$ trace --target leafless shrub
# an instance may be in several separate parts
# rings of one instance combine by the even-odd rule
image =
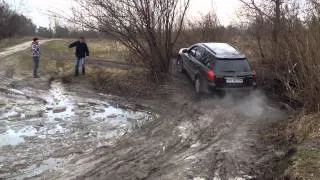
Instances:
[[[180,33],[185,14],[190,0],[181,1],[173,0],[78,0],[77,3],[78,6],[74,8],[73,13],[74,17],[72,21],[87,28],[103,32],[113,37],[127,47],[152,73],[155,80],[161,80],[161,75],[168,72],[173,47]]]
[[[241,33],[241,28],[231,26],[225,27],[220,24],[218,19],[214,11],[212,11],[204,15],[199,18],[190,18],[185,21],[183,28],[180,35],[176,46],[175,53],[181,48],[189,47],[191,45],[202,42],[230,42],[234,45]]]
[[[320,25],[317,2],[313,0],[310,1],[313,6],[310,6],[310,14],[303,14],[304,11],[298,2],[293,0],[286,1],[278,0],[259,1],[251,0],[241,0],[244,4],[246,15],[251,21],[249,28],[257,41],[260,57],[260,67],[266,71],[266,83],[278,93],[288,98],[292,102],[300,102],[310,111],[318,111],[320,99],[320,79],[318,75],[320,72],[319,64],[320,54],[318,53],[320,37],[319,29]]]

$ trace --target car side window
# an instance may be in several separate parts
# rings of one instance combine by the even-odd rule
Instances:
[[[198,46],[191,48],[189,52],[191,56],[195,57],[196,59],[200,61],[202,56],[203,56],[203,52],[201,51],[200,47],[196,47]]]
[[[194,57],[195,57],[197,49],[196,48],[198,47],[192,47],[194,48],[190,49],[189,54]]]
[[[195,58],[200,61],[203,54],[200,48],[198,48],[200,47],[196,48],[196,51]]]
[[[207,52],[205,52],[201,58],[201,62],[206,65],[211,59],[212,61],[212,56]]]

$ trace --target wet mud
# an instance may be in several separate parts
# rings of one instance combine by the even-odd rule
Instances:
[[[66,92],[62,83],[58,81],[53,81],[49,91],[44,91],[33,89],[12,90],[1,93],[0,120],[0,149],[1,155],[0,178],[4,178],[21,179],[36,176],[46,171],[53,171],[58,168],[63,166],[69,156],[75,156],[79,154],[93,150],[99,147],[113,144],[117,139],[143,124],[151,120],[155,117],[151,112],[132,110],[128,108],[124,109],[119,107],[127,107],[126,104],[122,105],[108,102],[108,99],[97,99],[83,98],[71,93]],[[27,98],[38,95],[38,99]]]

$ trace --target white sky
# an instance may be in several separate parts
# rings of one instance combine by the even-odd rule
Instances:
[[[37,26],[41,26],[48,27],[49,25],[49,18],[47,14],[49,10],[54,11],[64,12],[68,11],[72,4],[72,0],[4,0],[11,4],[15,8],[27,16],[30,17]],[[196,16],[204,15],[205,14],[213,9],[214,9],[217,14],[220,21],[222,25],[228,25],[235,21],[236,21],[236,11],[240,5],[239,0],[191,0],[189,11],[189,15]]]

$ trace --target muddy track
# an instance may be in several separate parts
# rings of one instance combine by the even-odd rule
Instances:
[[[280,149],[265,139],[269,132],[271,123],[287,119],[287,113],[279,109],[277,105],[268,99],[259,91],[253,92],[249,95],[243,96],[229,94],[223,97],[214,94],[199,97],[195,94],[190,80],[184,75],[173,71],[171,81],[159,88],[152,99],[142,99],[114,97],[104,94],[99,94],[95,92],[86,78],[75,78],[71,84],[63,84],[55,80],[48,89],[38,89],[32,86],[27,86],[34,80],[26,80],[24,88],[19,85],[19,91],[15,89],[5,89],[0,92],[1,98],[6,101],[0,103],[0,138],[13,133],[16,141],[10,145],[4,144],[0,145],[0,178],[22,179],[24,177],[34,179],[147,179],[223,179],[274,179],[279,173],[275,162],[285,154]],[[38,97],[46,101],[26,97]]]
[[[60,171],[61,175],[49,174],[47,176],[59,179],[197,179],[273,179],[280,173],[275,163],[284,154],[281,149],[264,140],[264,135],[268,134],[271,123],[285,119],[287,115],[265,97],[261,92],[257,91],[248,96],[241,97],[229,95],[222,97],[212,95],[200,97],[195,95],[190,80],[183,75],[174,73],[173,81],[164,86],[161,91],[165,91],[170,94],[169,98],[158,97],[152,100],[137,100],[137,102],[148,105],[161,116],[157,119],[144,125],[128,136],[123,137],[113,146],[108,146],[98,149],[93,153],[85,154],[80,158],[73,159],[73,164]]]

